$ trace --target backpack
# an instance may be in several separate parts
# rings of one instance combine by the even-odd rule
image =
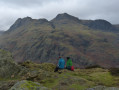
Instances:
[[[74,66],[71,66],[71,71],[74,71]]]

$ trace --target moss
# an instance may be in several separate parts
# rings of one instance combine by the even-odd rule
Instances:
[[[24,80],[19,82],[18,82],[9,90],[18,90],[19,88],[19,90],[23,89],[24,90],[38,90],[36,89],[40,90],[39,89],[43,90],[41,89],[46,90],[50,90],[48,88],[44,87],[38,83],[36,82],[28,81]]]
[[[28,90],[37,89],[35,88],[40,87],[40,85],[35,83],[31,81],[27,81],[21,85],[21,88],[27,88]]]

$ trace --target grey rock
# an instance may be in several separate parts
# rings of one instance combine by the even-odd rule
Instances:
[[[119,90],[119,88],[113,87],[100,86],[97,86],[93,88],[89,88],[85,90]]]

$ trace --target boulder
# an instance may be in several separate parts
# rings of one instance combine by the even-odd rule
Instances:
[[[24,67],[21,66],[14,62],[12,55],[10,52],[0,49],[0,77],[3,78],[7,78],[11,77],[12,78],[16,77],[18,75],[22,75],[22,74],[27,72],[28,70]]]

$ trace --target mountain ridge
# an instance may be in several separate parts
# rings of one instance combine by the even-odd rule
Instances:
[[[102,19],[90,20],[83,20],[73,16],[66,13],[62,13],[64,14],[59,14],[53,19],[49,21],[46,19],[33,19],[30,17],[26,17],[22,19],[21,18],[17,19],[15,23],[12,25],[8,31],[15,29],[15,27],[25,24],[27,24],[31,22],[32,21],[34,21],[41,24],[42,23],[46,23],[44,22],[50,23],[53,27],[54,29],[55,25],[52,24],[55,23],[60,23],[65,24],[70,22],[71,24],[72,22],[75,23],[81,24],[88,27],[92,29],[100,30],[107,31],[117,32],[119,29],[117,28],[117,24],[116,26],[111,24],[111,23],[107,21]]]
[[[5,34],[0,36],[0,48],[7,49],[14,54],[14,59],[18,62],[26,61],[27,60],[31,60],[37,62],[50,62],[55,63],[58,61],[56,60],[59,55],[63,56],[65,58],[69,55],[73,61],[74,65],[78,67],[84,67],[97,64],[102,66],[103,67],[119,67],[119,60],[118,62],[119,56],[118,57],[119,49],[119,41],[118,36],[119,38],[118,32],[116,33],[107,29],[108,30],[102,29],[103,30],[91,28],[88,25],[84,25],[84,23],[94,22],[92,20],[86,21],[82,20],[79,22],[77,22],[78,19],[72,16],[70,16],[66,14],[61,14],[57,17],[59,18],[61,16],[60,20],[58,20],[52,21],[54,20],[49,21],[45,19],[33,19],[29,17],[27,17],[22,19],[18,19]],[[103,22],[112,26],[109,22],[101,20],[101,22]],[[102,28],[100,27],[96,24],[97,28]],[[108,28],[106,27],[101,27],[104,28]]]

